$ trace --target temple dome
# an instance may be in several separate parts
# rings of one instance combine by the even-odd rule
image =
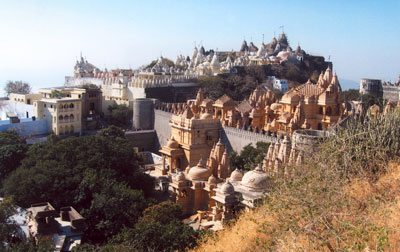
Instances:
[[[177,148],[179,147],[179,143],[175,140],[173,136],[168,140],[167,145],[167,147],[172,148]]]
[[[212,185],[216,185],[217,184],[217,180],[215,176],[213,175],[211,175],[208,179],[208,184]]]
[[[220,190],[221,193],[226,194],[231,194],[235,191],[233,185],[228,181],[226,181],[222,186]]]
[[[266,172],[259,166],[257,168],[244,174],[242,181],[241,180],[241,185],[246,188],[250,191],[264,191],[267,189],[268,183],[268,177]]]
[[[200,180],[207,181],[209,177],[211,172],[210,171],[205,165],[203,161],[203,159],[200,159],[198,164],[190,169],[188,175],[190,179],[195,180]]]
[[[231,182],[241,181],[243,177],[243,174],[237,169],[235,169],[231,174],[230,178],[229,179],[230,183]]]
[[[176,175],[175,180],[178,182],[184,182],[186,179],[185,175],[181,172],[180,172]]]

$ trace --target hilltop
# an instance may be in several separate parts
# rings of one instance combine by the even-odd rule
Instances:
[[[399,150],[400,130],[395,126],[400,120],[399,110],[374,119],[367,117],[364,122],[354,120],[349,123],[347,129],[339,129],[336,135],[321,143],[319,150],[305,160],[304,165],[291,167],[289,174],[271,177],[273,188],[263,205],[254,211],[244,213],[225,230],[207,237],[194,251],[325,251],[398,251],[400,240],[400,193],[400,173]]]

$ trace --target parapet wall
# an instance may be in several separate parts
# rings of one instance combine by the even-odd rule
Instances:
[[[170,127],[169,122],[171,119],[173,114],[169,112],[161,111],[163,110],[154,109],[154,129],[156,132],[156,136],[154,148],[156,152],[163,146],[167,144],[168,139],[171,135],[171,125]]]
[[[265,135],[263,134],[236,128],[224,126],[220,130],[220,136],[222,141],[227,148],[229,152],[233,151],[240,152],[246,145],[251,144],[255,147],[256,143],[260,141],[270,143],[274,143],[279,140],[277,137]]]
[[[266,135],[245,130],[226,126],[221,127],[219,132],[219,136],[227,148],[229,152],[233,151],[240,152],[246,145],[251,144],[255,147],[256,143],[260,141],[271,143],[275,143],[278,139],[277,137],[271,136]],[[171,127],[169,123],[173,115],[172,113],[163,111],[162,110],[154,109],[155,113],[154,128],[156,132],[157,138],[155,141],[155,150],[159,150],[161,146],[163,146],[167,144],[168,139],[171,135]]]

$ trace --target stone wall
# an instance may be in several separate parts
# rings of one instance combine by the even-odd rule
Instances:
[[[220,138],[227,148],[229,152],[233,151],[240,152],[246,145],[251,144],[255,147],[257,142],[261,141],[271,143],[275,143],[278,139],[278,138],[271,136],[266,135],[232,127],[225,126],[220,129]]]
[[[254,147],[258,141],[262,141],[270,143],[275,143],[278,139],[275,137],[266,135],[236,128],[224,126],[220,130],[219,134],[222,141],[228,149],[229,152],[233,151],[239,152],[247,145],[251,143]],[[171,113],[155,109],[155,115],[154,128],[156,132],[155,149],[157,153],[161,146],[163,146],[167,144],[168,139],[171,135],[171,127],[169,124],[173,114]]]
[[[151,152],[156,151],[154,148],[156,141],[156,134],[154,130],[145,130],[141,131],[130,131],[125,133],[125,137],[132,143],[134,147],[137,147],[140,152],[146,151],[150,151]]]
[[[171,119],[173,114],[171,113],[160,110],[155,109],[154,112],[154,129],[156,133],[156,137],[154,146],[155,152],[159,153],[158,152],[162,145],[163,146],[167,144],[168,139],[171,135],[171,125],[170,127],[169,122]]]
[[[387,85],[383,85],[383,98],[388,100],[392,102],[398,102],[399,98],[399,93],[400,87],[398,86]]]

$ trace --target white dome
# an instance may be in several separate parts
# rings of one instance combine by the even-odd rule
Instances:
[[[240,181],[242,180],[243,176],[243,174],[237,169],[235,169],[231,174],[230,179],[229,177],[229,181],[233,182]]]
[[[257,168],[253,170],[248,172],[244,175],[242,180],[240,184],[245,188],[251,191],[266,191],[268,188],[268,178],[267,173],[258,166]]]

